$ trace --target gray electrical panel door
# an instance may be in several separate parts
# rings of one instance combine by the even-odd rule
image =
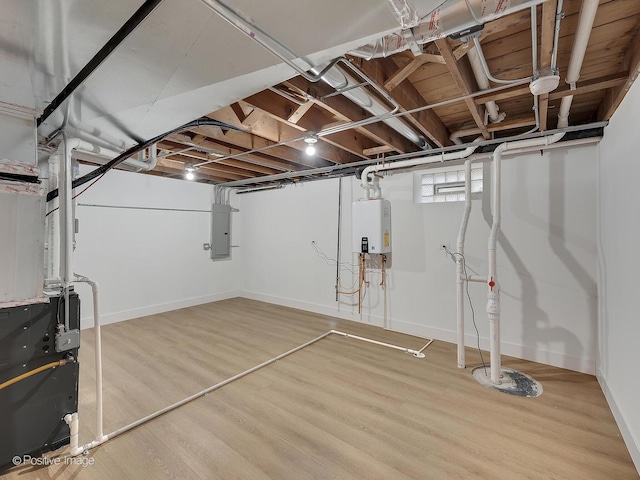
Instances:
[[[231,232],[230,228],[231,218],[231,206],[223,204],[212,204],[212,216],[211,225],[212,229],[211,236],[211,258],[216,260],[221,259],[230,258],[230,240]]]

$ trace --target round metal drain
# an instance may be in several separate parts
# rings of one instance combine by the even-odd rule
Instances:
[[[537,397],[541,395],[543,391],[542,384],[538,382],[528,375],[518,371],[508,368],[502,368],[501,384],[496,384],[491,381],[490,374],[490,366],[488,365],[485,367],[477,367],[473,369],[472,374],[475,379],[482,385],[489,388],[512,395],[531,398]]]

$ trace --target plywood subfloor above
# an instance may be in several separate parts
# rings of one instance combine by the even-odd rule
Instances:
[[[504,365],[528,373],[544,384],[544,394],[536,399],[512,397],[479,386],[468,371],[456,368],[455,345],[435,341],[421,360],[402,352],[331,336],[299,352],[125,434],[89,452],[90,466],[16,467],[1,478],[9,480],[66,479],[274,479],[451,479],[622,480],[639,478],[595,377],[507,357]],[[105,326],[104,330],[105,426],[107,433],[305,342],[333,328],[413,348],[421,347],[425,340],[353,322],[238,298]],[[80,406],[81,442],[88,442],[93,436],[95,407],[92,332],[85,329],[81,351]],[[467,357],[471,364],[480,362],[476,351],[468,348]]]

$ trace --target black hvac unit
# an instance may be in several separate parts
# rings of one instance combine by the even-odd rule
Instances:
[[[70,431],[63,418],[66,414],[77,412],[78,402],[78,382],[79,366],[77,362],[78,348],[60,352],[56,352],[56,336],[58,325],[64,317],[64,297],[51,297],[49,303],[39,303],[0,309],[0,384],[45,365],[64,359],[71,360],[64,365],[46,370],[12,384],[0,390],[0,471],[13,466],[14,457],[34,456],[43,452],[56,449],[69,443]],[[70,299],[69,329],[79,329],[80,304],[77,294],[71,293]]]

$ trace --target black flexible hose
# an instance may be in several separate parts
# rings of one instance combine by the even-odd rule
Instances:
[[[130,148],[118,156],[107,163],[76,179],[72,183],[72,188],[74,189],[81,186],[105,173],[120,164],[128,158],[162,140],[171,134],[178,133],[187,129],[203,126],[217,126],[223,129],[228,130],[245,131],[241,129],[223,122],[204,117],[187,123],[181,126],[138,144]],[[54,189],[47,194],[47,202],[51,201],[59,196],[59,189]]]

